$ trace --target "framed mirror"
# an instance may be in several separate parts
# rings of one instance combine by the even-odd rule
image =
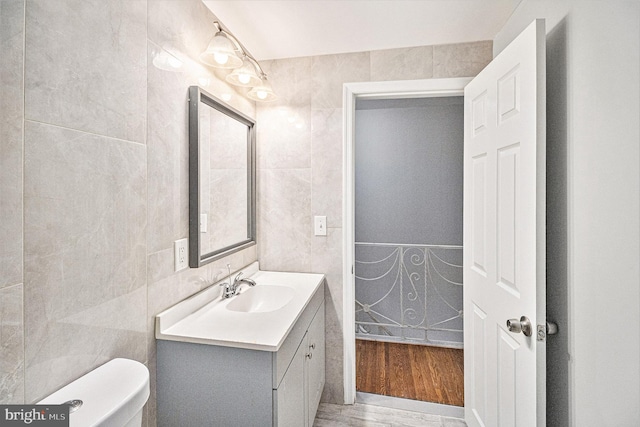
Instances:
[[[256,244],[256,188],[255,121],[197,86],[190,86],[189,91],[189,267],[198,267],[248,247]]]

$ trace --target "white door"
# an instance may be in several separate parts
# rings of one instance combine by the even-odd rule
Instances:
[[[546,322],[545,287],[545,101],[545,35],[544,20],[537,20],[528,27],[473,80],[465,87],[464,174],[464,322],[465,420],[469,426],[545,426],[546,390],[545,332],[538,338],[537,326]],[[531,322],[531,335],[527,336],[521,331],[518,322],[523,315]],[[506,322],[515,318],[509,329]]]

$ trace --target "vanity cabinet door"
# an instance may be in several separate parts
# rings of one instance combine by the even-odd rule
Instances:
[[[324,302],[320,307],[308,329],[306,342],[307,344],[307,354],[306,365],[308,395],[307,410],[308,421],[307,426],[313,426],[314,420],[323,390],[325,382],[325,332],[324,327],[325,323],[324,312]]]
[[[309,427],[313,425],[325,382],[325,364],[324,301],[320,306],[307,328],[289,365],[278,387],[274,392],[275,409],[274,414],[275,420],[274,425],[281,427]]]
[[[305,422],[307,413],[306,406],[305,362],[307,353],[306,335],[297,350],[276,392],[276,396],[277,407],[275,414],[277,421],[275,424],[279,427],[297,427],[306,426]]]

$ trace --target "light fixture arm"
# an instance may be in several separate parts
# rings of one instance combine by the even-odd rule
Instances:
[[[259,73],[260,77],[265,78],[266,74],[261,67],[258,62],[251,54],[233,34],[227,29],[223,27],[219,21],[214,21],[214,24],[219,32],[221,32],[230,40],[236,45],[237,49],[241,52],[243,56],[250,60]]]

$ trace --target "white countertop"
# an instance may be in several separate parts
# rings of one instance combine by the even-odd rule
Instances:
[[[284,307],[268,312],[239,312],[230,310],[225,307],[234,301],[235,296],[227,299],[221,299],[221,288],[216,284],[171,307],[156,316],[155,331],[156,339],[232,347],[277,352],[297,320],[325,279],[323,274],[275,272],[269,271],[258,271],[257,263],[244,270],[244,277],[249,277],[257,283],[256,288],[260,286],[284,286],[292,288],[294,292],[292,299]],[[250,289],[249,285],[243,284],[240,289],[240,294]]]

